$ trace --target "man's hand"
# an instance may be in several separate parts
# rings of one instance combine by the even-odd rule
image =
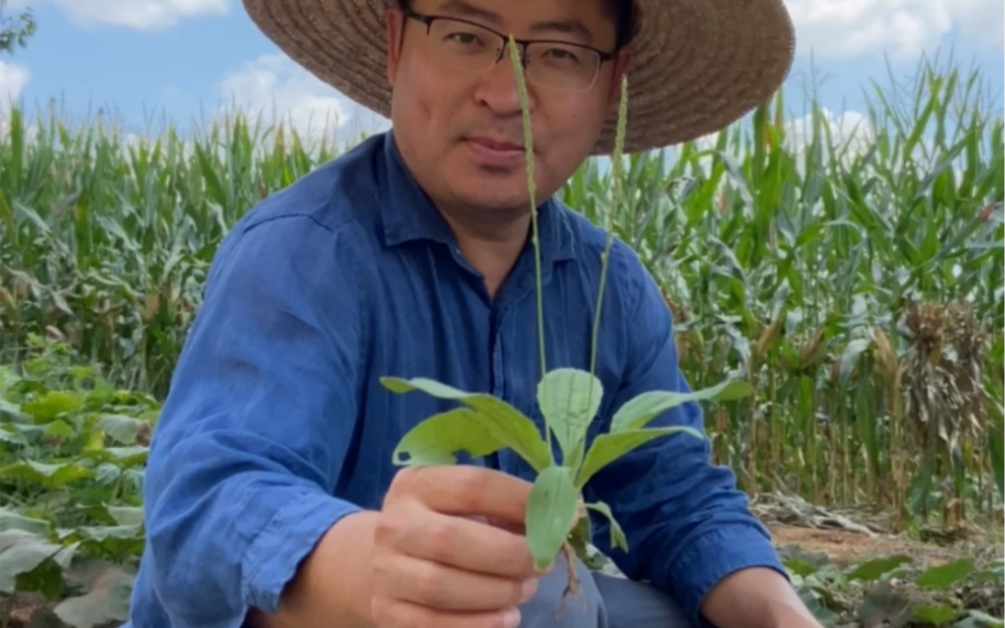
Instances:
[[[374,536],[371,613],[376,628],[516,628],[521,620],[517,606],[531,599],[536,592],[538,576],[522,528],[531,484],[500,472],[474,467],[460,466],[407,469],[399,472],[386,497]]]
[[[516,607],[534,597],[540,572],[536,571],[522,528],[531,484],[498,471],[468,466],[403,469],[395,477],[380,512],[365,512],[349,516],[331,528],[304,562],[283,596],[280,613],[274,616],[250,615],[250,625],[262,628],[516,628],[521,621]]]
[[[722,628],[824,628],[807,608],[786,579],[774,570],[762,568],[751,568],[736,572],[725,578],[709,593],[702,608],[702,614],[713,624]]]

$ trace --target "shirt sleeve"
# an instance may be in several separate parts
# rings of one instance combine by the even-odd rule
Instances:
[[[337,233],[302,215],[272,218],[231,233],[214,262],[204,300],[175,371],[170,392],[153,438],[144,487],[148,553],[155,592],[176,627],[203,626],[240,627],[251,607],[270,613],[277,611],[282,589],[326,530],[359,507],[332,497],[352,436],[356,413],[361,319],[356,274]]]
[[[738,489],[731,469],[711,464],[709,441],[682,434],[657,438],[609,465],[591,479],[587,489],[610,506],[630,545],[628,554],[608,547],[608,526],[598,521],[595,543],[612,558],[622,572],[634,580],[646,580],[673,597],[693,626],[707,625],[699,609],[709,590],[728,574],[747,567],[770,567],[787,577],[765,529],[749,510],[746,495]],[[628,350],[628,366],[620,387],[613,398],[612,412],[640,393],[651,391],[691,391],[679,369],[670,311],[654,281],[635,255],[622,248],[621,262],[628,264],[625,280]],[[647,427],[682,425],[704,432],[701,410],[696,403],[687,403],[667,411],[652,421]]]

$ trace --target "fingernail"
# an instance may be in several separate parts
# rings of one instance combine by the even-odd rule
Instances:
[[[521,620],[521,615],[519,610],[515,608],[511,608],[504,612],[503,619],[503,624],[504,628],[518,628]]]
[[[535,594],[537,589],[537,583],[536,579],[526,580],[522,585],[521,603],[525,603],[531,600]]]

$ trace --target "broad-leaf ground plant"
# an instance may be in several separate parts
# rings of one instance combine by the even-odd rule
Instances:
[[[750,394],[752,387],[744,381],[729,381],[691,393],[656,391],[643,393],[623,405],[612,417],[608,433],[599,435],[587,449],[586,437],[589,424],[596,418],[605,391],[595,372],[597,339],[609,256],[613,238],[611,222],[605,226],[607,235],[593,329],[590,372],[574,368],[546,369],[539,240],[534,172],[533,143],[523,67],[513,38],[508,45],[521,99],[527,175],[535,257],[538,336],[542,377],[537,388],[537,402],[545,423],[543,436],[533,421],[510,404],[487,393],[469,393],[426,378],[403,379],[385,376],[380,382],[395,393],[420,391],[438,398],[460,402],[462,406],[427,418],[404,435],[393,454],[395,464],[402,466],[455,465],[458,451],[477,459],[509,447],[537,472],[526,511],[525,530],[529,548],[538,569],[548,568],[562,551],[566,553],[569,578],[565,593],[578,591],[578,581],[572,562],[572,553],[584,554],[591,535],[587,509],[605,516],[610,522],[611,545],[627,552],[627,541],[609,506],[603,502],[585,503],[583,488],[597,472],[627,453],[659,437],[681,433],[701,439],[701,432],[682,426],[651,428],[646,426],[660,414],[685,402],[713,399],[736,399]],[[620,200],[622,156],[627,114],[627,77],[622,81],[616,140],[613,155],[614,180],[610,217]],[[556,460],[551,439],[555,438],[561,451],[561,461]]]

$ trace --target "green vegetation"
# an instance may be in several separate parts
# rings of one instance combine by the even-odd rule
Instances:
[[[838,138],[823,111],[813,107],[803,129],[779,98],[722,134],[660,154],[632,155],[614,170],[595,160],[582,168],[562,193],[566,201],[634,247],[660,282],[675,316],[681,366],[696,391],[734,380],[746,382],[756,393],[726,404],[703,401],[715,461],[732,466],[748,494],[795,493],[815,504],[885,515],[887,530],[916,538],[969,525],[988,531],[1002,528],[1005,274],[1003,270],[1005,159],[1001,108],[981,99],[980,76],[925,65],[913,90],[877,88],[859,134]],[[0,618],[17,624],[4,610],[12,590],[49,596],[63,620],[81,628],[119,619],[143,539],[140,491],[146,446],[176,359],[200,303],[203,281],[216,248],[231,224],[263,196],[285,186],[340,152],[332,143],[309,146],[287,127],[266,128],[234,115],[187,136],[174,127],[134,140],[101,120],[75,128],[51,110],[32,119],[15,107],[0,134],[0,393],[0,594]],[[829,625],[874,626],[877,607],[897,626],[991,626],[979,612],[1001,618],[1001,565],[991,560],[947,564],[961,576],[947,579],[891,558],[883,575],[853,578],[856,568],[877,575],[877,565],[836,566],[804,556],[787,564]],[[997,586],[997,607],[962,593]],[[616,180],[620,201],[609,200]]]

